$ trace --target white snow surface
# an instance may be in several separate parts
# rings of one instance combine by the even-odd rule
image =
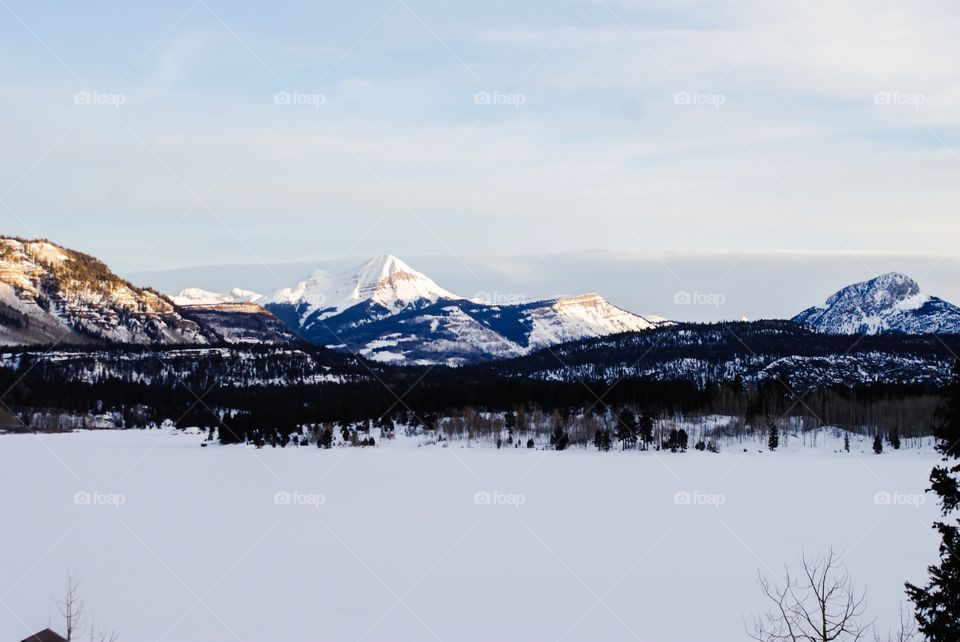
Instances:
[[[693,452],[683,454],[472,448],[465,443],[419,447],[421,438],[404,438],[370,449],[199,447],[203,436],[164,430],[0,436],[0,465],[5,522],[0,549],[5,608],[0,610],[0,640],[19,640],[49,625],[59,629],[56,607],[68,569],[83,576],[81,592],[88,613],[127,640],[166,640],[170,642],[258,641],[308,638],[399,642],[437,639],[464,642],[555,640],[577,641],[732,642],[745,639],[743,619],[767,607],[757,585],[758,570],[774,578],[801,556],[836,546],[855,581],[868,586],[868,617],[876,616],[883,633],[895,621],[905,581],[922,582],[936,551],[935,504],[878,503],[876,497],[922,496],[935,455],[914,450],[872,455],[867,441],[855,441],[852,453],[838,453],[836,439],[803,449],[795,438],[774,454],[755,442],[717,454]],[[723,497],[722,503],[677,503],[678,492],[692,498]],[[475,504],[476,493],[491,493],[493,504]]]
[[[422,301],[436,302],[441,299],[460,299],[463,298],[440,287],[431,279],[392,255],[382,255],[344,272],[335,275],[319,269],[293,287],[279,290],[263,303],[286,303],[306,306],[304,316],[319,310],[324,310],[319,319],[328,318],[364,301],[370,301],[380,305],[395,313],[405,309],[408,305]]]

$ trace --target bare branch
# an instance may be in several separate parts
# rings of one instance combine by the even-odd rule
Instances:
[[[783,586],[775,585],[761,575],[760,582],[764,594],[774,606],[764,615],[755,619],[753,630],[748,635],[759,642],[858,642],[864,639],[872,627],[872,623],[865,623],[863,619],[866,604],[865,591],[858,590],[849,574],[831,548],[823,557],[808,558],[804,552],[802,557],[800,579],[795,579],[787,569]]]

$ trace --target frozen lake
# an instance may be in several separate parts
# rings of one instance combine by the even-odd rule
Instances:
[[[833,545],[855,579],[869,588],[868,615],[892,625],[903,601],[903,581],[923,581],[938,544],[930,525],[937,513],[932,500],[916,505],[936,457],[931,452],[853,453],[794,448],[775,453],[612,453],[417,446],[407,439],[376,449],[253,449],[245,447],[199,447],[201,436],[155,431],[0,436],[4,526],[0,541],[0,640],[18,640],[49,625],[61,630],[56,608],[69,569],[83,576],[81,591],[87,610],[127,640],[177,642],[311,640],[573,641],[722,642],[745,639],[743,619],[765,607],[756,581],[759,569],[772,577],[799,560],[802,548],[814,555]]]

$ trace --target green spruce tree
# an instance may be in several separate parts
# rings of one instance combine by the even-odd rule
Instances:
[[[923,588],[907,583],[907,594],[915,605],[915,612],[920,631],[929,642],[957,642],[960,638],[960,519],[949,520],[960,508],[960,464],[956,464],[960,456],[960,360],[954,366],[953,384],[948,388],[946,402],[942,408],[940,420],[935,430],[939,451],[943,456],[944,465],[935,467],[931,474],[931,490],[937,494],[944,521],[939,521],[934,524],[942,539],[939,549],[939,563],[928,568],[930,575],[929,583]]]
[[[779,446],[780,439],[779,435],[779,431],[775,422],[771,421],[768,425],[768,430],[769,434],[768,439],[768,447],[770,451],[775,451]]]

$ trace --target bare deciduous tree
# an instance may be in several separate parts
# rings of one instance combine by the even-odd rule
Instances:
[[[897,632],[888,634],[885,642],[915,642],[917,634],[917,624],[912,614],[906,613],[901,605],[899,616],[899,622]],[[874,634],[874,642],[884,642],[879,635]]]
[[[80,635],[82,630],[84,613],[83,604],[78,595],[78,588],[80,583],[80,579],[72,573],[68,573],[65,596],[63,601],[60,605],[60,612],[65,621],[66,629],[66,638],[68,642],[71,642],[75,637]]]
[[[761,574],[760,583],[764,593],[774,606],[764,614],[754,619],[753,630],[748,632],[751,638],[760,642],[858,642],[865,639],[872,625],[864,622],[865,592],[858,590],[832,549],[824,557],[812,559],[803,556],[799,577],[795,577],[787,568],[784,585],[775,584]]]
[[[119,635],[114,631],[108,632],[102,627],[97,629],[97,633],[93,633],[96,627],[91,622],[90,633],[90,642],[117,642]]]
[[[66,639],[70,642],[80,638],[85,627],[85,610],[83,601],[79,598],[79,586],[82,578],[72,573],[68,573],[64,600],[60,604],[60,612],[65,621],[66,633]],[[114,631],[108,632],[103,627],[97,628],[95,622],[91,616],[89,631],[90,642],[116,642],[120,636]]]

